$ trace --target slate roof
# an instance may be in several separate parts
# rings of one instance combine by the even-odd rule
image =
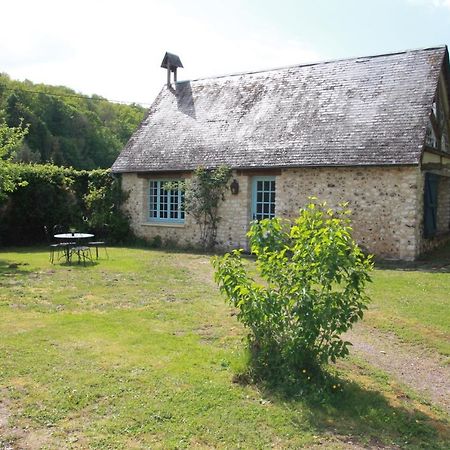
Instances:
[[[326,62],[265,71],[178,82],[175,88],[164,86],[143,121],[113,165],[112,172],[144,172],[194,169],[200,165],[211,168],[225,163],[234,168],[252,168],[318,166],[398,165],[419,164],[423,145],[426,125],[442,65],[448,66],[448,49],[444,46],[391,54]]]

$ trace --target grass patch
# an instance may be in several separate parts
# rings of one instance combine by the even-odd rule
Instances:
[[[449,436],[448,416],[393,381],[385,374],[354,358],[348,359],[331,368],[329,390],[319,395],[312,379],[305,378],[304,383],[278,386],[239,382],[235,375],[245,370],[247,356],[243,350],[243,332],[232,311],[224,302],[212,281],[212,269],[207,255],[124,248],[110,249],[110,258],[88,266],[50,265],[46,249],[6,249],[0,253],[0,414],[8,415],[7,426],[0,430],[0,445],[15,441],[17,448],[26,445],[36,448],[267,448],[295,448],[322,444],[332,448],[349,448],[350,444],[397,446],[403,448],[448,448]],[[374,304],[368,315],[371,325],[384,327],[392,313],[404,322],[405,339],[417,329],[432,329],[432,313],[425,308],[416,325],[406,303],[403,307],[403,292],[408,290],[407,277],[417,273],[378,270],[371,288]],[[435,282],[440,287],[423,297],[431,308],[440,307],[439,289],[450,288],[450,274],[424,273],[425,290]],[[441,349],[441,336],[424,334],[430,346]],[[436,329],[448,332],[448,324],[440,317]]]
[[[373,281],[368,290],[372,302],[366,316],[366,323],[380,329],[393,332],[405,341],[417,343],[438,351],[445,356],[450,356],[450,328],[449,311],[450,273],[395,270],[378,270],[373,273]]]

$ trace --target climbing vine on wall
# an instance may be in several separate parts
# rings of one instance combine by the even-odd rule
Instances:
[[[208,169],[200,166],[194,172],[192,177],[184,182],[182,188],[185,192],[184,199],[184,204],[185,212],[193,217],[200,230],[200,245],[205,249],[210,249],[214,247],[216,243],[218,225],[221,219],[219,215],[219,208],[220,204],[224,199],[224,195],[228,187],[228,183],[231,177],[231,169],[226,166],[222,166],[212,169]],[[168,183],[165,189],[171,189],[170,183]],[[180,184],[177,184],[176,189],[180,188]]]

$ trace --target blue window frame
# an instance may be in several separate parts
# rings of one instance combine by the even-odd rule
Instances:
[[[150,180],[149,185],[149,222],[184,223],[185,218],[184,203],[184,190],[178,184],[179,180]],[[165,189],[165,188],[169,182],[173,189]]]
[[[275,217],[275,200],[276,182],[275,177],[270,177],[266,176],[264,177],[253,177],[252,184],[252,219],[255,220],[269,219]]]

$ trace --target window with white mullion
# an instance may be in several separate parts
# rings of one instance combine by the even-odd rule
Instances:
[[[169,180],[151,180],[149,184],[149,220],[157,222],[170,222],[183,223],[185,218],[183,201],[184,195],[182,189],[177,186],[177,181]],[[174,189],[166,189],[166,184],[171,184]]]
[[[157,181],[150,181],[150,196],[149,201],[150,199],[149,210],[149,215],[150,219],[154,219],[157,218],[157,213],[159,210],[159,201],[158,190]]]
[[[179,200],[179,205],[181,205],[180,214],[180,219],[184,221],[185,216],[184,205],[184,190],[180,189],[178,190]]]
[[[163,219],[167,219],[168,217],[168,211],[169,197],[167,189],[166,191],[161,185],[160,190],[160,196],[159,194],[160,202],[160,218]]]
[[[180,190],[170,190],[170,219],[177,219],[179,218],[179,214],[180,196]]]
[[[252,216],[254,220],[260,220],[268,218],[273,218],[275,215],[275,177],[254,177],[252,188]]]

